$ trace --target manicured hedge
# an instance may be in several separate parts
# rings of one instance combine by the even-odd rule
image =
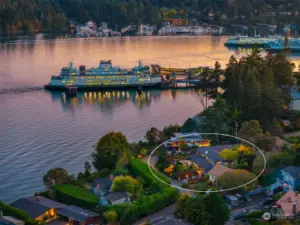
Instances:
[[[19,209],[5,204],[1,201],[0,202],[0,210],[2,210],[5,217],[6,216],[11,216],[21,220],[25,222],[26,225],[32,225],[37,224],[36,222],[29,217],[29,215],[22,210]]]
[[[165,188],[169,186],[165,184],[158,180],[151,172],[147,164],[137,158],[131,158],[129,162],[129,168],[130,172],[134,175],[142,178],[144,182],[145,186],[154,186],[162,188]],[[153,169],[152,170],[156,176],[162,180],[170,184],[170,180],[165,176],[157,172]]]
[[[130,172],[136,176],[140,177],[144,180],[144,184],[149,187],[153,187],[154,186],[160,190],[157,194],[143,196],[137,200],[131,203],[127,204],[111,205],[104,207],[103,211],[114,210],[117,212],[118,216],[121,220],[121,225],[129,225],[133,224],[143,217],[150,215],[161,210],[170,205],[175,203],[179,193],[177,189],[171,187],[157,180],[150,171],[147,164],[140,160],[136,158],[131,158],[129,164],[129,168]],[[157,172],[153,171],[157,176],[169,184],[170,182],[168,178],[162,175]]]
[[[96,206],[98,202],[97,197],[91,193],[81,188],[68,184],[57,184],[52,187],[55,192],[55,196],[56,200],[65,203],[65,204],[76,205],[80,207],[87,208],[92,208]]]
[[[250,212],[247,216],[247,218],[250,218],[248,219],[253,218],[257,219],[261,218],[264,213],[264,211],[253,211],[255,212]]]
[[[267,225],[267,223],[259,221],[260,220],[254,219],[248,219],[248,223],[251,225]]]
[[[117,212],[119,218],[121,218],[121,225],[129,225],[133,224],[142,218],[148,216],[161,210],[175,203],[179,193],[177,189],[173,188],[165,188],[162,192],[147,196],[144,196],[139,199],[138,200],[128,204],[110,205],[105,207],[103,211],[114,210]]]

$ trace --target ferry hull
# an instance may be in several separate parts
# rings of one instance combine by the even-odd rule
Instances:
[[[263,48],[268,46],[268,44],[256,43],[258,44],[251,44],[235,43],[225,43],[224,46],[229,47],[242,47],[247,48],[258,47]]]
[[[81,91],[92,90],[115,90],[134,89],[138,89],[143,88],[141,89],[147,88],[151,88],[160,87],[161,85],[161,83],[150,83],[146,84],[136,84],[118,85],[105,85],[107,86],[102,85],[88,86],[89,85],[81,86],[76,86],[78,91],[83,90]],[[64,86],[60,86],[50,85],[48,84],[43,87],[47,90],[62,91],[66,91],[68,87]]]
[[[266,51],[272,53],[278,53],[282,51],[289,52],[298,53],[300,52],[300,48],[291,48],[285,49],[279,48],[281,49],[266,48]]]

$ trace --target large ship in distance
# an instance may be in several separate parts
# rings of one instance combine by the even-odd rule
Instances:
[[[281,39],[282,39],[282,37],[276,36],[261,37],[260,35],[255,35],[254,37],[244,36],[237,36],[231,37],[226,41],[224,45],[228,47],[251,47],[255,46],[260,47],[267,47],[270,42],[275,42]]]
[[[271,52],[279,52],[283,50],[286,50],[290,52],[300,52],[300,38],[288,38],[272,42],[269,43],[267,49],[266,47],[266,51]]]
[[[84,66],[80,66],[78,70],[71,62],[68,67],[63,67],[59,75],[57,76],[52,76],[49,84],[45,85],[45,89],[59,89],[64,90],[71,86],[77,87],[79,89],[103,89],[112,88],[119,89],[117,88],[144,87],[151,87],[160,85],[161,81],[161,76],[158,74],[152,74],[149,66],[143,65],[141,61],[139,61],[138,66],[134,67],[130,70],[124,69],[117,67],[113,67],[111,60],[105,61],[101,60],[98,67],[96,68],[93,67],[88,69]]]

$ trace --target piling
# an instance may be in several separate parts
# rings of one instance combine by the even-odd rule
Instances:
[[[74,97],[77,96],[78,89],[77,86],[70,86],[66,87],[66,96],[70,97]]]

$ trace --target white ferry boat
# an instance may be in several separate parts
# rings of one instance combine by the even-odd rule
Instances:
[[[226,41],[224,45],[228,47],[251,47],[255,46],[260,47],[266,47],[271,42],[275,42],[281,39],[282,39],[282,37],[276,36],[261,37],[260,35],[255,35],[254,37],[244,36],[237,36],[231,37]]]
[[[283,50],[286,50],[292,52],[300,52],[300,38],[289,38],[287,41],[284,39],[278,41],[272,42],[269,43],[267,49],[266,47],[266,51],[271,52],[279,52]]]
[[[118,67],[114,67],[109,59],[108,61],[101,60],[97,68],[93,67],[87,70],[85,66],[80,66],[78,70],[71,62],[68,67],[62,67],[60,75],[56,76],[52,76],[51,80],[49,84],[45,85],[45,89],[60,89],[64,90],[70,87],[76,87],[79,89],[103,89],[112,88],[116,89],[120,88],[141,87],[148,87],[159,86],[161,83],[161,76],[158,74],[152,74],[149,66],[144,66],[140,60],[138,66],[134,67],[130,70],[124,69]]]

